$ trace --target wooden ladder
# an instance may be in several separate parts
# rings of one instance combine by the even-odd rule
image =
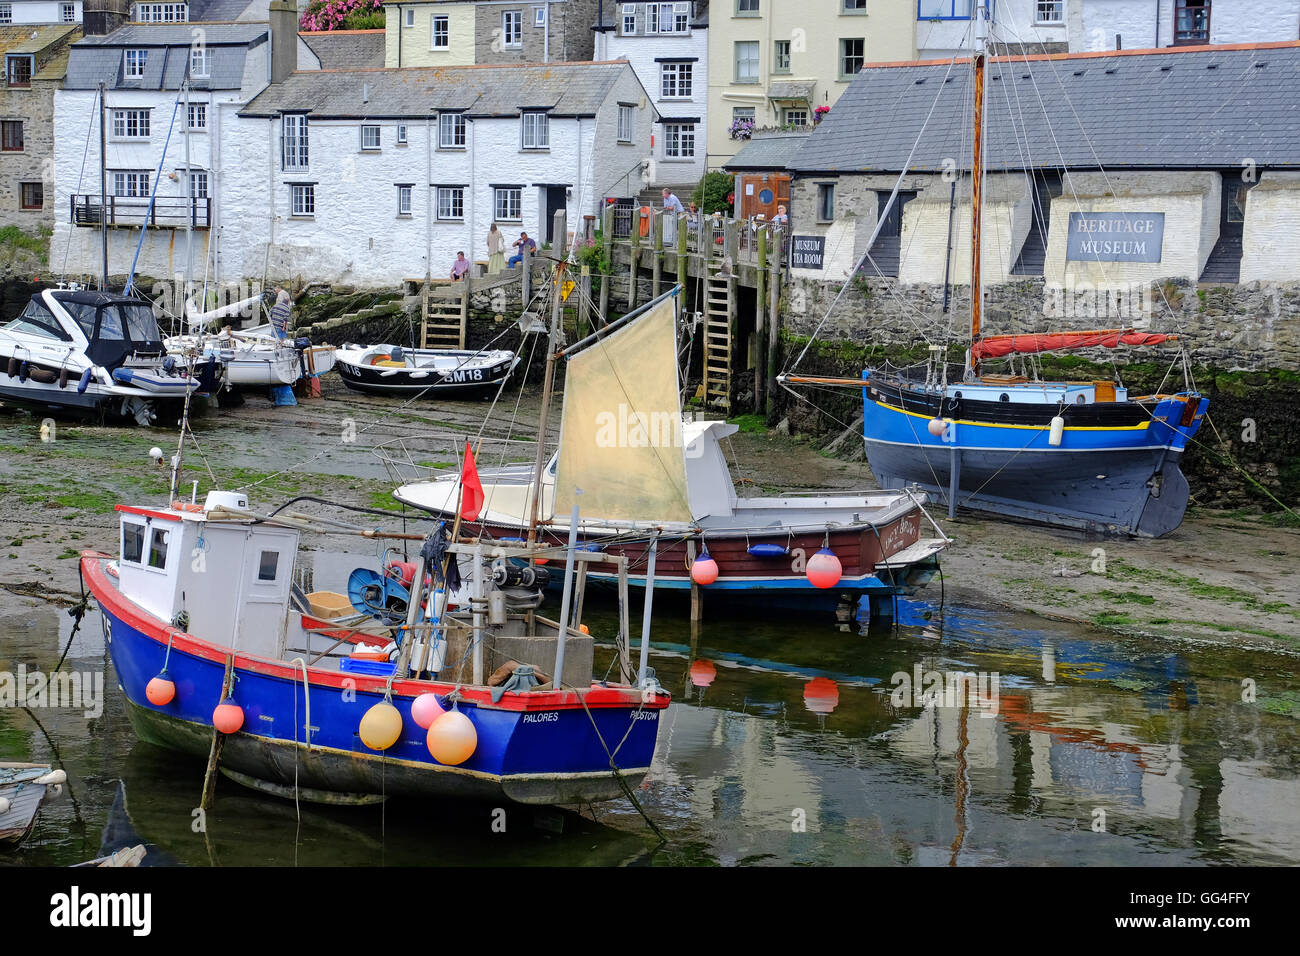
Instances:
[[[459,301],[430,294],[424,297],[421,336],[421,349],[436,348],[465,349],[469,297],[466,290],[462,290]]]
[[[707,281],[705,311],[704,392],[705,406],[721,406],[724,411],[729,413],[731,408],[731,348],[732,344],[731,319],[732,278],[716,275],[710,275]]]

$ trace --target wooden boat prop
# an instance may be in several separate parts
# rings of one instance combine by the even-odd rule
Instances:
[[[295,593],[292,583],[300,533],[305,530],[385,536],[293,512],[254,514],[241,494],[210,491],[203,504],[175,502],[169,507],[120,506],[120,554],[82,553],[81,570],[102,611],[104,633],[134,729],[142,740],[194,754],[209,754],[219,736],[221,770],[244,784],[282,796],[352,804],[397,795],[567,804],[616,798],[643,779],[652,761],[660,718],[669,699],[643,665],[640,686],[592,678],[593,643],[566,588],[559,615],[543,617],[537,570],[518,563],[548,552],[526,546],[448,541],[436,531],[424,539],[417,567],[411,568],[404,618],[355,612],[345,595]],[[626,613],[618,637],[620,673],[631,674]],[[614,564],[625,576],[626,562],[593,552],[572,560]]]
[[[345,344],[336,352],[336,365],[345,384],[354,390],[374,394],[426,394],[430,396],[476,393],[496,389],[508,378],[520,361],[515,352],[506,350],[410,349],[401,346],[384,344],[368,346]]]

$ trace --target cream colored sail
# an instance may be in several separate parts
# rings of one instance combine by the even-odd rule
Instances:
[[[582,520],[596,519],[687,523],[691,521],[682,437],[675,332],[675,295],[670,294],[640,317],[570,358],[567,365],[554,514],[566,517],[577,502]]]

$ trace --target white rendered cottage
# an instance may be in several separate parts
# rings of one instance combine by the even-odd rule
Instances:
[[[570,231],[581,230],[584,215],[597,215],[601,201],[630,166],[647,153],[656,114],[631,66],[621,62],[300,72],[270,86],[239,112],[239,131],[223,143],[223,163],[240,175],[227,181],[222,201],[222,252],[228,275],[290,277],[371,287],[392,286],[408,278],[446,278],[459,250],[473,260],[485,260],[488,229],[495,221],[510,245],[524,230],[541,245],[549,240],[554,211],[566,209]]]

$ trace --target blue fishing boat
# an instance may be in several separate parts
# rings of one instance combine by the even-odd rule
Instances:
[[[120,506],[120,554],[83,552],[80,569],[101,610],[105,636],[133,727],[141,740],[197,755],[211,754],[219,736],[221,772],[243,784],[278,795],[332,803],[362,803],[397,795],[568,804],[615,798],[640,782],[649,769],[667,697],[643,663],[639,686],[592,680],[592,639],[563,601],[564,628],[540,615],[541,583],[537,570],[517,563],[528,549],[447,542],[445,534],[428,536],[419,563],[387,562],[377,573],[407,578],[385,594],[408,599],[375,609],[332,592],[305,594],[293,584],[299,533],[312,525],[298,514],[256,515],[239,493],[210,492],[203,504],[176,502],[164,507]],[[626,625],[619,640],[626,660]]]

